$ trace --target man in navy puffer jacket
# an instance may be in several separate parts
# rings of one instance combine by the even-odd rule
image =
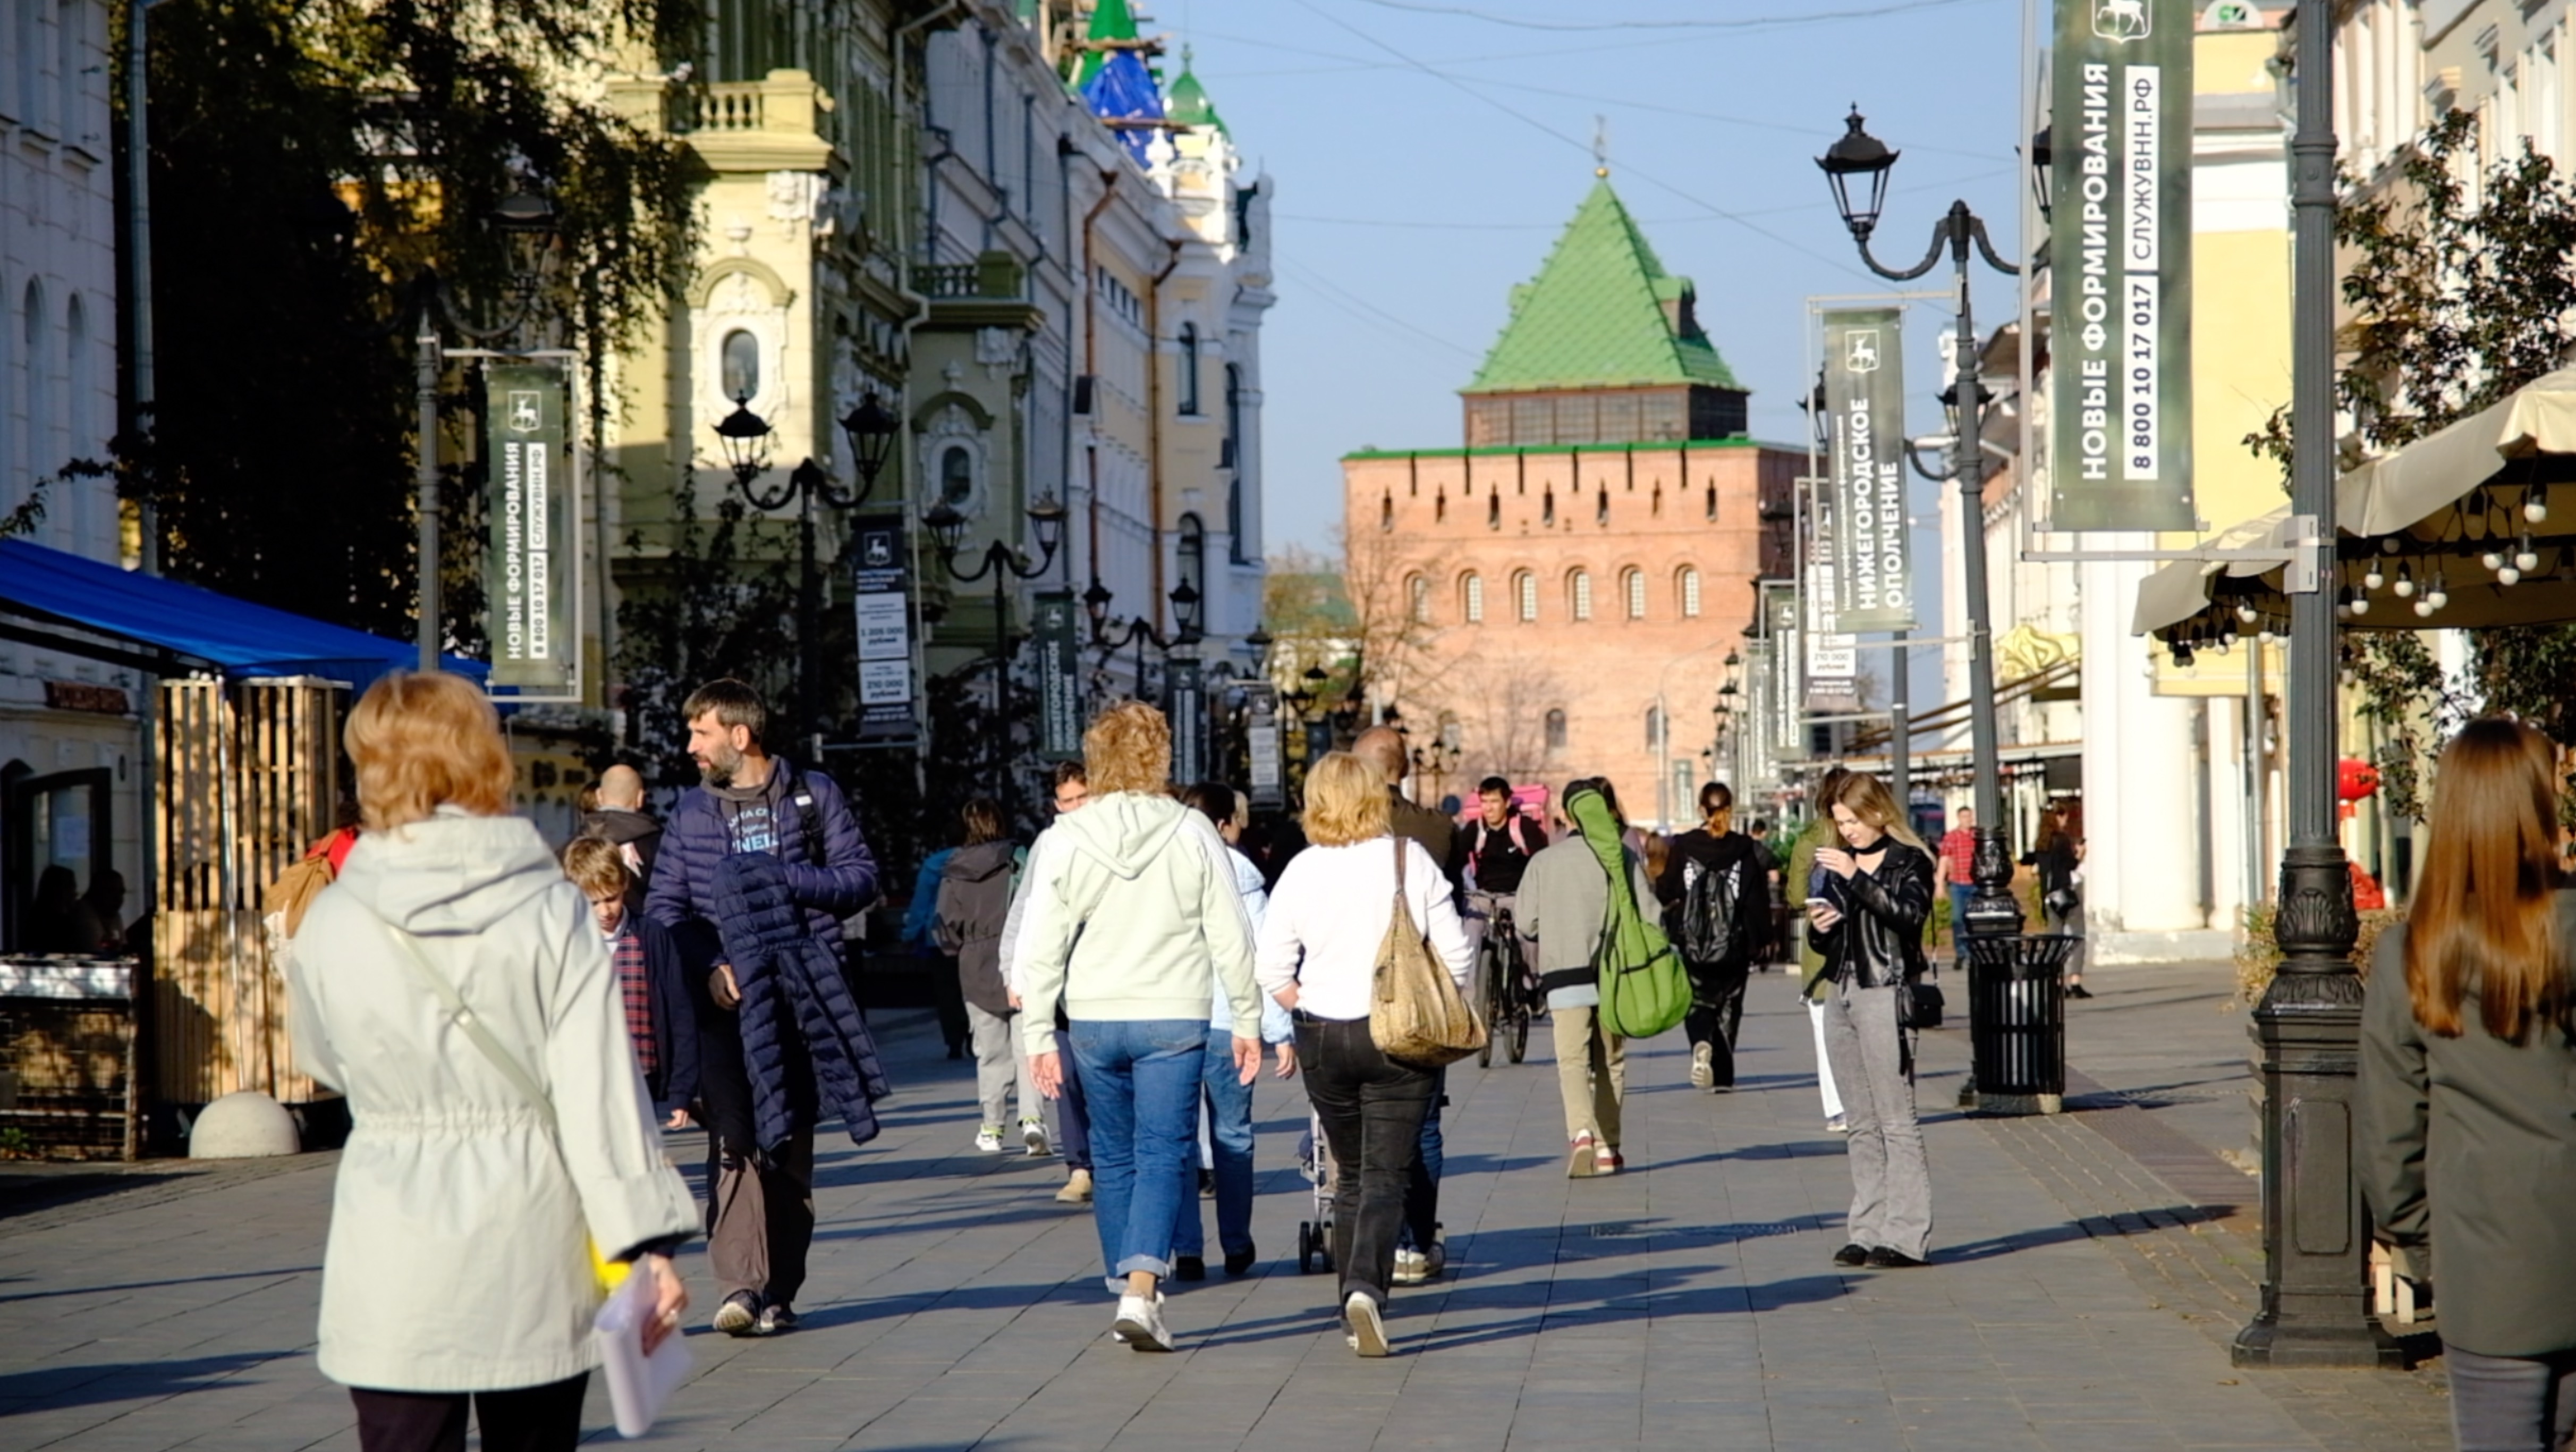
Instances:
[[[724,1294],[713,1327],[732,1335],[766,1335],[791,1328],[812,1237],[813,1130],[826,1108],[837,1111],[862,1143],[876,1128],[866,1101],[885,1092],[872,1041],[839,974],[842,919],[871,905],[877,894],[877,868],[847,802],[832,779],[767,754],[762,743],[767,714],[757,694],[739,681],[719,680],[696,690],[682,707],[703,785],[685,794],[666,824],[646,914],[671,929],[680,944],[700,1022],[700,1101],[710,1138],[708,1227],[710,1264]],[[803,924],[805,952],[781,952],[780,917]]]

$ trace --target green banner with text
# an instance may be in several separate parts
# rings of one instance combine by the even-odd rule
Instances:
[[[2190,314],[2193,33],[2197,5],[2189,0],[2057,0],[2051,93],[2050,365],[2053,381],[2050,463],[2052,528],[2073,531],[2193,529]]]
[[[495,363],[484,369],[487,430],[488,545],[485,572],[491,685],[534,695],[568,695],[578,691],[581,642],[574,618],[579,557],[565,428],[567,383],[564,369],[552,363]]]
[[[1823,313],[1826,398],[1832,433],[1834,628],[1839,633],[1910,630],[1916,626],[1905,492],[1903,375],[1899,310],[1892,308],[1830,309]]]

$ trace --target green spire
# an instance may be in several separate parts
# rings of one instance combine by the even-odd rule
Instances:
[[[1688,279],[1668,274],[1605,178],[1597,182],[1532,282],[1513,288],[1511,317],[1465,394],[1498,393],[1550,389],[1695,384],[1730,389],[1741,387],[1683,302],[1693,290]]]
[[[1112,40],[1132,41],[1140,37],[1128,0],[1100,0],[1091,16],[1086,38],[1092,41]],[[1092,50],[1084,52],[1073,82],[1073,88],[1078,91],[1089,82],[1105,64],[1111,52]]]
[[[1168,118],[1183,125],[1194,127],[1211,127],[1230,138],[1230,132],[1191,69],[1192,51],[1186,44],[1183,49],[1183,67],[1180,75],[1171,85],[1166,111]]]

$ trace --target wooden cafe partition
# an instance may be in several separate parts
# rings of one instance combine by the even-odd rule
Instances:
[[[264,887],[336,824],[339,797],[339,730],[346,692],[338,682],[309,677],[251,678],[230,682],[204,676],[161,683],[154,956],[149,1015],[150,1079],[154,1097],[164,1103],[203,1104],[232,1091],[255,1088],[287,1104],[311,1101],[328,1093],[294,1068],[285,985],[265,941],[259,913]]]

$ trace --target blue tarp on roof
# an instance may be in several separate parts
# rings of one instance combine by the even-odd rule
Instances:
[[[1128,119],[1161,119],[1165,113],[1161,92],[1140,54],[1122,49],[1110,53],[1098,72],[1081,89],[1082,98],[1094,114],[1111,122]],[[1153,127],[1114,127],[1122,143],[1141,167],[1147,163],[1147,150],[1156,132]]]
[[[0,612],[16,609],[159,650],[235,677],[310,675],[345,681],[360,691],[385,672],[417,666],[417,646],[236,599],[192,585],[137,573],[21,540],[0,540]],[[489,675],[487,663],[448,655],[443,668],[479,680]]]

